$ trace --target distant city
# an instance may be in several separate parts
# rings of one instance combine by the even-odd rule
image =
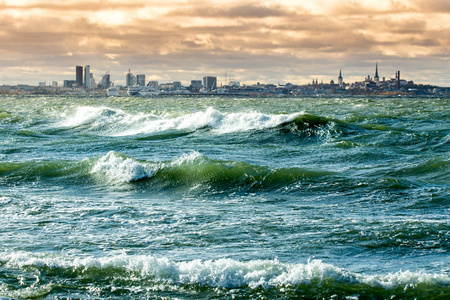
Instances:
[[[183,86],[179,81],[164,83],[153,81],[146,82],[145,74],[133,75],[129,69],[125,77],[125,85],[115,85],[111,80],[110,71],[103,75],[101,81],[97,84],[91,71],[90,65],[75,67],[75,80],[69,79],[64,81],[63,86],[59,86],[55,80],[50,84],[40,81],[38,86],[25,85],[21,84],[13,86],[9,85],[0,86],[0,94],[12,95],[16,94],[23,95],[58,95],[62,94],[73,95],[143,96],[162,95],[209,95],[214,94],[218,95],[293,96],[350,95],[450,95],[450,88],[430,85],[416,84],[411,80],[402,79],[400,70],[391,78],[379,77],[378,64],[374,65],[374,76],[369,75],[359,82],[346,83],[342,74],[342,70],[339,71],[336,81],[325,82],[314,79],[309,83],[301,85],[289,83],[284,84],[262,83],[258,82],[251,85],[242,84],[238,81],[225,79],[225,84],[217,85],[217,76],[206,76],[201,80],[191,80],[190,86]]]

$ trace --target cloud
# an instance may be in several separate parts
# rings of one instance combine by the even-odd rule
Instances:
[[[24,10],[44,10],[56,12],[59,11],[67,12],[74,11],[100,11],[108,9],[130,9],[130,4],[126,2],[98,1],[74,1],[66,0],[64,1],[26,1],[22,4],[16,4],[15,5],[15,1],[10,1],[14,4],[8,4],[4,2],[0,3],[0,8],[5,9]],[[137,9],[145,7],[145,2],[134,1],[132,8]]]
[[[417,7],[417,11],[423,12],[444,13],[450,13],[450,2],[447,0],[429,0],[425,1],[417,0],[413,0],[412,3]]]
[[[244,3],[233,6],[225,6],[221,5],[219,6],[203,5],[199,7],[193,7],[191,6],[180,9],[176,9],[168,15],[171,16],[186,16],[208,18],[233,18],[231,19],[240,18],[258,18],[258,19],[270,17],[282,17],[291,14],[287,8],[280,5],[265,6],[260,4],[252,3]]]
[[[142,70],[163,77],[174,76],[176,80],[190,81],[180,76],[198,76],[202,73],[232,72],[241,77],[236,79],[244,82],[259,79],[305,78],[318,75],[318,71],[327,76],[333,75],[338,67],[353,66],[356,60],[360,66],[373,65],[374,61],[396,62],[398,69],[411,64],[411,59],[417,61],[430,60],[430,66],[447,75],[449,71],[443,67],[442,61],[448,60],[450,45],[450,18],[448,1],[431,0],[426,4],[417,0],[382,0],[378,2],[346,0],[336,1],[259,1],[183,1],[143,1],[137,0],[131,5],[122,1],[23,1],[19,4],[4,1],[0,3],[0,66],[9,68],[13,65],[22,66],[26,75],[25,67],[39,69],[44,77],[56,74],[72,72],[73,66],[79,64],[90,64],[93,71],[100,74],[109,70],[122,76],[129,68]],[[437,80],[442,80],[450,76],[441,76]]]

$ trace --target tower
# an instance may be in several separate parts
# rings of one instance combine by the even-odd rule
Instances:
[[[341,68],[340,70],[338,80],[338,84],[341,89],[343,86],[343,79],[341,71]]]
[[[377,87],[379,84],[379,80],[378,69],[377,62],[376,64],[376,69],[374,79],[375,83],[376,81]]]
[[[130,68],[129,71],[126,76],[126,86],[131,86],[136,85],[136,77],[132,74]]]
[[[91,88],[91,82],[90,69],[90,65],[86,65],[85,68],[84,84],[87,89]]]
[[[83,85],[83,67],[81,66],[76,66],[76,82],[78,86],[78,87],[82,87]]]

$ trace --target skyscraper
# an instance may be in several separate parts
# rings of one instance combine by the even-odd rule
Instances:
[[[90,88],[95,88],[97,87],[94,77],[93,73],[90,73]]]
[[[83,85],[83,67],[81,66],[76,66],[76,82],[78,86],[78,87],[82,87]]]
[[[91,88],[91,84],[90,69],[90,65],[86,65],[85,67],[84,80],[84,84],[87,89],[90,89]]]
[[[146,85],[145,82],[145,75],[143,74],[138,74],[137,77],[137,85],[141,86],[145,86]]]
[[[129,68],[129,71],[126,76],[126,86],[132,86],[136,84],[136,78],[131,72]]]
[[[102,78],[100,85],[103,89],[106,89],[110,87],[111,85],[110,77],[110,73],[108,71]]]

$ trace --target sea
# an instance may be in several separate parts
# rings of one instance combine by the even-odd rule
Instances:
[[[443,97],[375,96],[299,97],[167,96],[150,97],[56,96],[8,96],[0,96],[0,299],[380,299],[450,299],[450,99]]]

